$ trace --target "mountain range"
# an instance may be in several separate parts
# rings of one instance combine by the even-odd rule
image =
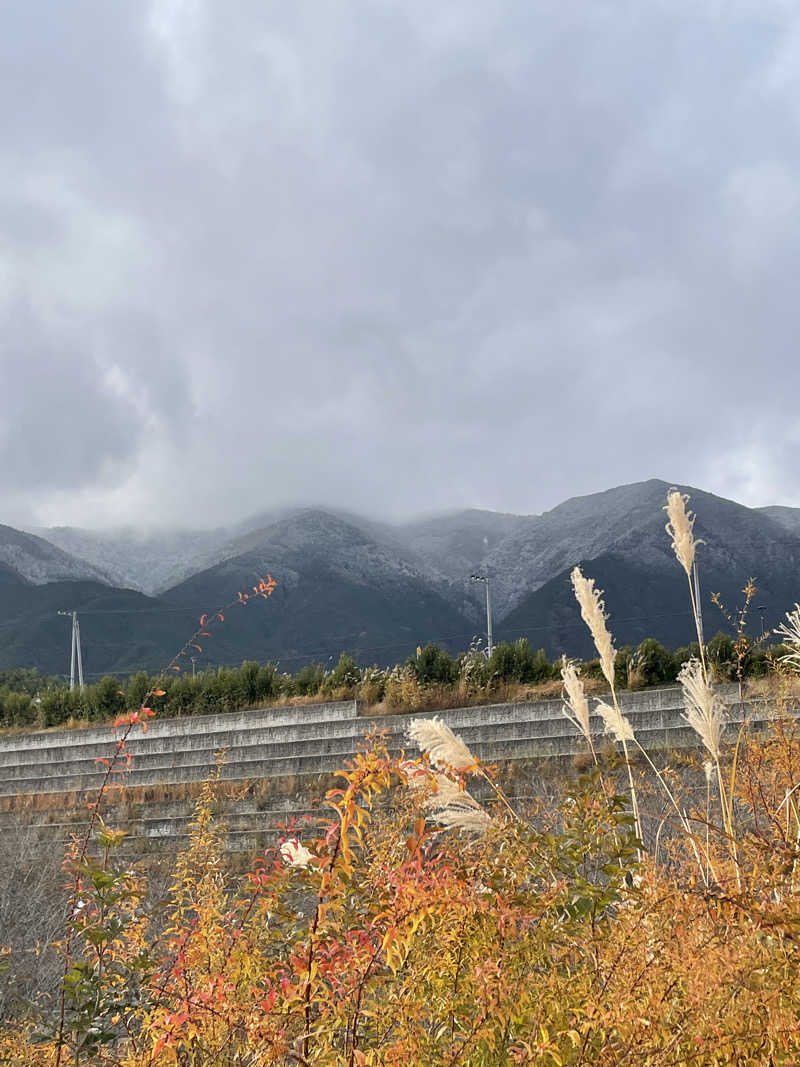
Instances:
[[[618,646],[652,636],[675,648],[693,637],[685,576],[676,563],[666,535],[663,506],[671,484],[654,479],[568,500],[542,515],[520,516],[474,510],[389,524],[331,509],[301,508],[263,513],[235,526],[210,530],[101,532],[60,526],[27,533],[0,525],[0,667],[35,666],[45,673],[62,673],[68,668],[70,625],[58,612],[78,610],[87,676],[161,668],[196,628],[198,616],[229,604],[270,572],[278,583],[272,598],[237,604],[195,653],[195,667],[240,663],[243,659],[272,660],[291,672],[311,660],[328,663],[345,650],[363,663],[394,664],[430,640],[457,652],[485,633],[484,587],[469,581],[475,572],[490,577],[495,640],[525,637],[549,654],[591,655],[591,647],[572,595],[568,574],[578,562],[603,590]],[[679,486],[690,495],[699,539],[698,561],[706,636],[730,627],[709,596],[716,591],[731,612],[740,605],[745,581],[754,576],[758,589],[748,622],[752,633],[773,627],[800,597],[800,509],[779,506],[753,509],[697,489]]]

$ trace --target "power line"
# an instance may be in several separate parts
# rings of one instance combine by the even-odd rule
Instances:
[[[327,647],[292,653],[287,651],[274,653],[269,661],[277,664],[306,662],[314,662],[316,657],[329,657],[331,645],[336,645],[346,655],[348,640],[359,635],[355,633],[331,638]],[[556,627],[545,625],[507,630],[503,631],[504,636],[526,636],[543,631],[583,629],[584,623],[577,619],[575,622],[560,624]],[[410,646],[420,644],[419,638],[398,639],[380,645],[364,646],[350,646],[360,657],[406,645]],[[656,619],[682,616],[692,618],[689,608],[680,611],[656,613],[648,616],[631,616],[614,619],[615,623],[640,622],[649,622]],[[465,630],[425,639],[423,643],[430,644],[474,637],[474,630]],[[113,675],[126,676],[143,671],[154,674],[158,671],[149,664],[141,664],[114,671]],[[233,662],[208,664],[202,670],[239,668],[243,660]],[[110,675],[110,671],[87,672],[89,677],[102,677]],[[103,647],[127,647],[127,643],[106,643]]]
[[[281,663],[313,662],[315,658],[329,656],[331,645],[345,652],[351,647],[361,657],[409,644],[418,645],[420,639],[408,637],[408,642],[401,637],[382,644],[367,646],[358,646],[357,639],[362,631],[332,636],[325,647],[290,654],[287,650],[271,653],[272,660]],[[170,608],[159,606],[145,608],[89,609],[81,610],[81,615],[92,616],[153,614],[182,614],[207,610],[207,605],[187,606]],[[537,633],[555,631],[560,633],[583,628],[583,622],[576,621],[511,629],[499,627],[504,637],[533,635]],[[679,611],[661,612],[646,616],[613,617],[614,625],[635,622],[646,623],[659,619],[674,617],[692,617],[688,608]],[[475,634],[473,629],[427,638],[424,643],[439,643],[473,638]],[[151,662],[115,671],[119,675],[128,675],[142,671],[156,673]],[[96,645],[93,641],[93,647],[112,648],[128,648],[131,642],[102,642]],[[238,667],[241,662],[210,665],[204,669]],[[18,621],[0,623],[0,629],[18,627]],[[109,671],[86,672],[88,677],[104,677]],[[774,604],[764,604],[763,609],[772,608]],[[73,614],[70,612],[59,612],[59,614]]]

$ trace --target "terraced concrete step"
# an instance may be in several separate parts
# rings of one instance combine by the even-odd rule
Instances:
[[[433,714],[420,712],[378,717],[358,716],[355,701],[259,709],[221,715],[152,720],[145,734],[136,726],[127,741],[132,754],[195,748],[235,748],[248,743],[269,743],[273,740],[300,741],[317,737],[360,736],[371,722],[395,732],[392,723]],[[72,758],[93,758],[99,752],[107,753],[114,745],[110,726],[80,730],[45,731],[0,739],[0,767],[20,762],[32,762],[22,754],[36,753],[36,760],[47,763],[63,762]],[[472,726],[557,720],[562,717],[561,700],[509,703],[453,708],[440,713],[457,732]],[[626,712],[657,713],[682,707],[681,690],[675,686],[666,689],[621,694],[621,705]],[[725,699],[735,700],[736,686],[719,687]]]
[[[172,721],[161,726],[185,725],[187,733],[137,733],[128,743],[128,750],[141,767],[200,762],[222,748],[239,753],[255,746],[263,749],[266,756],[288,754],[288,748],[272,747],[296,745],[303,754],[344,751],[327,743],[335,739],[348,739],[355,749],[370,725],[388,730],[389,736],[399,741],[414,717],[430,717],[431,713],[394,715],[374,720],[342,713],[353,705],[324,705],[321,712],[315,706],[307,721],[265,726],[253,719],[250,729],[221,729],[229,720],[222,716]],[[22,747],[18,738],[0,742],[0,781],[31,777],[23,768],[36,766],[58,774],[87,774],[96,760],[110,757],[114,749],[110,732],[82,731],[93,739],[84,744],[75,744],[75,730],[68,735],[71,743],[62,747],[44,747],[41,740],[68,734],[29,735],[37,743],[32,747]],[[504,704],[452,709],[446,712],[446,721],[470,743],[492,726],[495,735],[538,724],[543,736],[559,732],[563,719],[560,700],[534,704]],[[649,692],[643,707],[642,694],[626,695],[622,702],[623,708],[633,721],[666,728],[681,707],[679,689]],[[337,717],[332,720],[319,718],[329,706],[334,708]],[[198,760],[184,754],[193,751],[201,753]],[[158,754],[169,755],[169,760],[151,759]]]
[[[265,731],[258,731],[256,736],[245,735],[245,743],[229,745],[231,756],[238,762],[257,759],[263,762],[295,755],[309,756],[326,756],[340,760],[353,755],[363,741],[363,719],[338,722],[340,729],[335,736],[310,736],[301,740],[283,740],[281,732],[269,731],[268,740],[262,739]],[[215,763],[216,744],[166,751],[141,748],[133,754],[133,770],[127,780],[133,784],[147,772],[183,768],[193,777],[198,766],[207,770]],[[545,739],[564,735],[566,721],[560,716],[552,719],[489,723],[462,727],[459,732],[467,746],[476,748],[485,743],[486,733],[490,731],[493,742],[512,741],[525,734]],[[107,769],[97,761],[112,754],[105,748],[106,756],[88,755],[80,748],[81,757],[56,761],[47,768],[47,776],[80,776],[101,781]],[[656,712],[631,710],[628,717],[635,731],[673,730],[684,725],[681,713],[670,709]],[[40,777],[43,769],[41,760],[31,758],[35,753],[19,752],[20,762],[0,766],[0,794],[5,785]],[[409,746],[404,736],[409,724],[409,717],[395,717],[387,741],[395,747]],[[593,714],[590,719],[594,733],[602,733],[602,720]],[[731,722],[735,722],[738,709],[732,709]]]
[[[254,808],[230,812],[220,811],[215,818],[229,832],[251,829],[256,826],[278,831],[293,822],[297,823],[298,833],[304,830],[310,832],[316,820],[327,817],[325,809],[305,807],[299,804],[291,813],[283,810]],[[191,804],[181,816],[154,815],[146,818],[134,817],[122,820],[110,820],[114,824],[125,830],[128,836],[156,838],[188,832],[188,828],[193,818],[193,808]],[[55,821],[27,823],[26,828],[41,839],[52,837],[66,841],[73,832],[86,826],[86,813],[79,813],[80,817],[70,821],[63,821],[63,816]]]
[[[357,704],[351,701],[260,708],[204,716],[200,715],[168,718],[155,718],[148,721],[148,737],[174,737],[194,733],[210,733],[249,728],[255,726],[280,726],[303,722],[328,722],[336,719],[357,717]],[[80,744],[108,743],[112,728],[105,724],[97,727],[39,731],[8,736],[0,739],[0,754],[35,748],[57,748]]]
[[[222,767],[221,777],[226,780],[253,779],[326,774],[336,770],[353,752],[352,747],[343,743],[341,751],[332,751],[322,754],[243,758],[237,753]],[[582,742],[574,729],[562,719],[559,732],[543,736],[540,730],[525,737],[519,729],[509,739],[493,741],[476,741],[469,746],[483,762],[569,756],[580,750]],[[62,774],[24,778],[0,783],[0,796],[14,796],[24,793],[68,792],[98,787],[103,780],[104,770],[94,767],[91,772],[80,774]],[[121,780],[130,786],[151,786],[183,783],[202,780],[208,775],[211,765],[206,761],[177,766],[159,765],[141,769],[136,766]],[[697,747],[697,735],[679,718],[674,725],[655,727],[638,727],[636,736],[645,747]],[[391,745],[389,750],[398,755],[401,749],[400,745]]]

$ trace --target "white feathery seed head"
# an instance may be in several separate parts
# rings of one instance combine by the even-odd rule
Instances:
[[[571,573],[571,579],[575,595],[580,607],[582,617],[590,631],[599,656],[603,673],[610,686],[614,687],[614,665],[616,654],[611,636],[606,624],[607,618],[601,591],[595,588],[594,580],[584,576],[579,566],[576,566]]]
[[[780,657],[780,661],[792,666],[796,670],[800,670],[800,604],[795,603],[794,610],[786,613],[786,622],[775,629],[774,633],[790,646],[791,652]]]
[[[485,832],[491,820],[490,816],[472,796],[446,775],[437,772],[427,773],[420,768],[421,774],[408,774],[408,786],[415,791],[426,790],[426,794],[422,802],[422,808],[447,829],[462,829],[481,834]]]
[[[696,546],[705,542],[694,538],[693,530],[695,515],[686,507],[690,498],[688,494],[684,494],[673,488],[667,495],[667,503],[665,507],[669,520],[665,528],[671,539],[672,547],[679,562],[689,578],[694,564]]]
[[[576,726],[586,739],[590,741],[589,706],[577,665],[562,654],[561,676],[563,684],[562,699],[562,711],[565,717]]]
[[[715,761],[719,760],[721,734],[725,721],[725,707],[719,696],[715,693],[706,679],[701,661],[694,657],[684,664],[679,673],[678,680],[682,686],[686,711],[683,718],[695,731],[708,751]]]
[[[634,731],[629,721],[618,708],[601,701],[596,704],[595,710],[603,720],[605,732],[612,734],[617,741],[625,742],[634,740]]]
[[[475,770],[479,762],[466,746],[460,736],[455,735],[446,723],[435,716],[431,719],[414,719],[408,727],[408,737],[419,747],[420,751],[427,754],[431,762],[435,767],[463,772]]]
[[[710,760],[705,760],[703,764],[703,768],[706,780],[708,785],[710,785],[712,781],[712,777],[714,768],[714,763]]]

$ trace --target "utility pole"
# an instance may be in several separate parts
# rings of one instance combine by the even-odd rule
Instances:
[[[70,671],[70,690],[75,690],[75,685],[76,664],[77,662],[78,680],[79,687],[81,692],[84,690],[84,680],[79,622],[77,611],[58,611],[58,615],[65,616],[71,616],[72,622],[71,648]]]
[[[485,584],[486,613],[487,619],[487,648],[488,656],[491,657],[493,649],[492,613],[491,608],[490,581],[488,576],[474,574],[469,578],[473,582],[481,582]]]

